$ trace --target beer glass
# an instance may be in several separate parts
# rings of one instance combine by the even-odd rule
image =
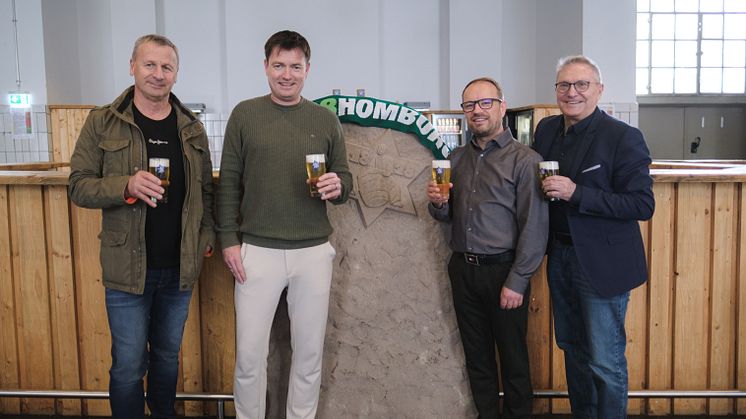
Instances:
[[[319,197],[320,195],[316,185],[319,177],[326,173],[325,154],[310,154],[306,156],[306,169],[309,181],[309,191],[311,197]]]
[[[542,182],[546,178],[550,176],[559,175],[559,165],[557,161],[540,161],[539,164],[539,175]],[[545,199],[549,201],[556,201],[559,199],[555,197],[549,197],[545,195]]]
[[[438,186],[440,190],[440,194],[447,199],[449,195],[451,171],[450,160],[432,160],[432,179]]]
[[[161,185],[164,189],[164,193],[162,195],[162,199],[158,200],[154,197],[151,197],[151,201],[155,203],[167,203],[168,199],[168,194],[167,196],[170,174],[170,164],[168,158],[149,158],[148,171],[157,177],[161,180]]]

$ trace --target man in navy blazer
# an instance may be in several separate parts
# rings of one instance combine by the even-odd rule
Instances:
[[[569,395],[574,418],[626,418],[628,378],[625,354],[626,340],[624,322],[630,290],[644,283],[649,275],[638,220],[651,219],[654,209],[649,151],[639,130],[600,111],[597,106],[604,88],[599,67],[586,56],[570,56],[560,60],[557,68],[556,97],[562,115],[547,117],[538,124],[533,148],[545,159],[559,162],[559,174],[542,180],[542,188],[550,201],[550,227],[547,272],[552,301],[556,341],[564,352]]]

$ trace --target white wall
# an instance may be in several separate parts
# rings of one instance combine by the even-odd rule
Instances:
[[[20,68],[21,90],[32,94],[34,103],[47,103],[46,78],[41,0],[16,0],[16,11]],[[0,94],[2,98],[0,104],[7,104],[7,93],[18,90],[17,82],[16,47],[14,30],[12,4],[11,0],[0,0],[0,58]]]
[[[602,70],[605,85],[602,101],[609,103],[636,103],[635,84],[635,69],[636,3],[632,1],[620,1],[604,0],[602,1],[585,1],[582,6],[583,28],[583,53],[593,58]]]
[[[181,67],[174,91],[184,102],[204,102],[211,113],[227,113],[242,99],[265,94],[269,90],[263,68],[263,45],[269,35],[280,29],[295,29],[308,37],[312,48],[311,71],[303,94],[311,99],[330,94],[335,87],[352,96],[357,88],[365,88],[367,95],[394,101],[430,101],[433,108],[457,110],[463,85],[474,77],[488,75],[503,83],[509,106],[554,102],[554,65],[560,56],[583,52],[597,60],[603,69],[606,83],[605,102],[634,102],[634,2],[610,0],[373,0],[359,3],[342,0],[291,0],[281,3],[234,0],[17,0],[22,48],[22,74],[25,90],[33,90],[39,104],[46,101],[47,91],[53,103],[106,104],[133,82],[127,70],[133,41],[142,34],[156,32],[170,37],[180,49]],[[15,90],[15,60],[1,60],[0,65],[0,89]],[[15,57],[9,25],[0,25],[6,36],[0,36],[0,55]],[[11,0],[0,0],[2,16],[9,15]]]

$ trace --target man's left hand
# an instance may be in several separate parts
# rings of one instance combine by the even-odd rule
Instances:
[[[505,310],[509,310],[514,309],[520,307],[523,303],[523,295],[512,290],[506,287],[503,287],[501,292],[500,299],[500,307]]]
[[[564,201],[569,201],[576,188],[576,185],[570,178],[563,176],[556,175],[547,177],[542,183],[542,188],[547,197],[558,198]]]
[[[321,200],[333,200],[341,195],[343,186],[340,179],[335,172],[329,172],[319,177],[317,184],[317,188],[321,195]]]

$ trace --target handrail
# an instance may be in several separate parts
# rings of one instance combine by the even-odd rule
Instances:
[[[642,398],[646,399],[653,398],[746,398],[746,391],[734,389],[727,389],[723,390],[634,390],[628,391],[628,398]],[[84,399],[108,399],[110,394],[106,391],[58,390],[4,390],[0,389],[0,397],[39,398]],[[217,419],[225,419],[224,406],[225,401],[233,401],[233,395],[226,393],[189,393],[179,392],[175,394],[177,400],[196,401],[215,401],[217,405]],[[534,390],[534,398],[568,398],[568,391],[542,390]],[[499,396],[504,398],[504,393],[500,391]]]
[[[36,398],[80,399],[108,399],[110,394],[106,391],[62,390],[23,390],[19,389],[9,390],[4,390],[0,389],[0,398],[5,397]],[[215,401],[217,404],[217,419],[225,419],[224,406],[225,401],[233,401],[233,395],[226,393],[192,393],[176,392],[176,400],[193,401]]]

